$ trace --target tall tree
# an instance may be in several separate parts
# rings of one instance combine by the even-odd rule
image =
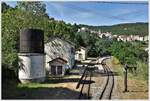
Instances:
[[[16,7],[20,9],[25,11],[32,12],[37,15],[47,15],[46,12],[46,6],[43,2],[35,1],[37,2],[33,1],[32,2],[30,1],[26,2],[28,1],[24,2],[21,2],[19,1],[18,0],[17,5]]]
[[[8,11],[6,10],[12,8],[4,2],[2,2],[2,7],[1,12],[4,13],[6,11]]]
[[[27,28],[33,28],[45,30],[44,31],[44,32],[46,36],[49,31],[49,23],[48,18],[47,18],[44,16],[37,16],[30,12],[23,11],[19,9],[8,9],[7,12],[2,13],[2,54],[3,52],[2,60],[3,66],[8,67],[6,68],[11,68],[11,69],[15,70],[19,69],[17,67],[17,56],[19,41],[19,34],[22,29]]]

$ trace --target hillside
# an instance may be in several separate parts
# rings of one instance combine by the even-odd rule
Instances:
[[[119,24],[110,26],[93,26],[83,25],[81,24],[78,26],[83,27],[87,27],[92,30],[101,30],[101,32],[112,32],[114,34],[127,34],[128,35],[132,34],[136,35],[134,34],[141,35],[148,35],[148,23],[127,23],[123,24]]]

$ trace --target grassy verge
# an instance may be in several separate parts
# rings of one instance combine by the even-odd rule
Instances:
[[[9,82],[9,84],[4,83],[5,85],[3,91],[3,95],[6,95],[2,98],[7,99],[77,99],[79,94],[79,89],[76,89],[76,87],[77,83],[80,78],[80,76],[76,75],[69,75],[61,78],[47,78],[46,82],[42,83],[31,83],[23,84],[19,83],[18,85],[13,86],[14,82],[14,81],[11,80],[7,82]]]
[[[148,64],[144,63],[141,61],[137,61],[137,67],[136,74],[133,73],[128,71],[128,78],[132,79],[145,80],[147,81],[148,79]],[[117,71],[120,76],[124,76],[123,71],[123,65],[120,64],[118,59],[114,57],[113,57],[111,61],[111,63],[115,69],[114,70],[116,73]]]
[[[123,67],[115,57],[113,57],[109,62],[108,60],[108,64],[111,65],[109,66],[113,68],[113,71],[118,73],[120,75],[116,76],[117,80],[116,82],[117,88],[116,92],[114,92],[118,95],[118,99],[148,99],[148,83],[146,78],[143,78],[148,74],[144,73],[146,72],[146,70],[145,68],[147,67],[141,68],[144,66],[146,66],[142,64],[137,67],[138,71],[137,69],[138,74],[139,72],[140,74],[135,75],[131,73],[128,73],[128,92],[124,92],[124,82]]]

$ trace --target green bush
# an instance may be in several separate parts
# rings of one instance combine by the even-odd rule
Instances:
[[[137,61],[137,76],[138,76],[143,79],[146,80],[148,80],[148,72],[149,74],[148,70],[149,71],[148,67],[148,63],[145,63],[141,61]]]

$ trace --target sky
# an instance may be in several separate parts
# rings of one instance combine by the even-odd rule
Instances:
[[[44,1],[44,2],[46,5],[46,11],[50,17],[52,17],[56,19],[57,20],[62,20],[68,23],[75,24],[73,23],[80,24],[84,24],[98,26],[107,25],[111,25],[123,23],[127,23],[144,22],[148,22],[148,6],[147,2],[106,2],[100,2],[102,1],[96,2],[62,2],[58,1],[56,2],[48,1]],[[13,7],[17,6],[16,5],[16,2],[14,1],[9,2],[7,1],[6,3]]]

